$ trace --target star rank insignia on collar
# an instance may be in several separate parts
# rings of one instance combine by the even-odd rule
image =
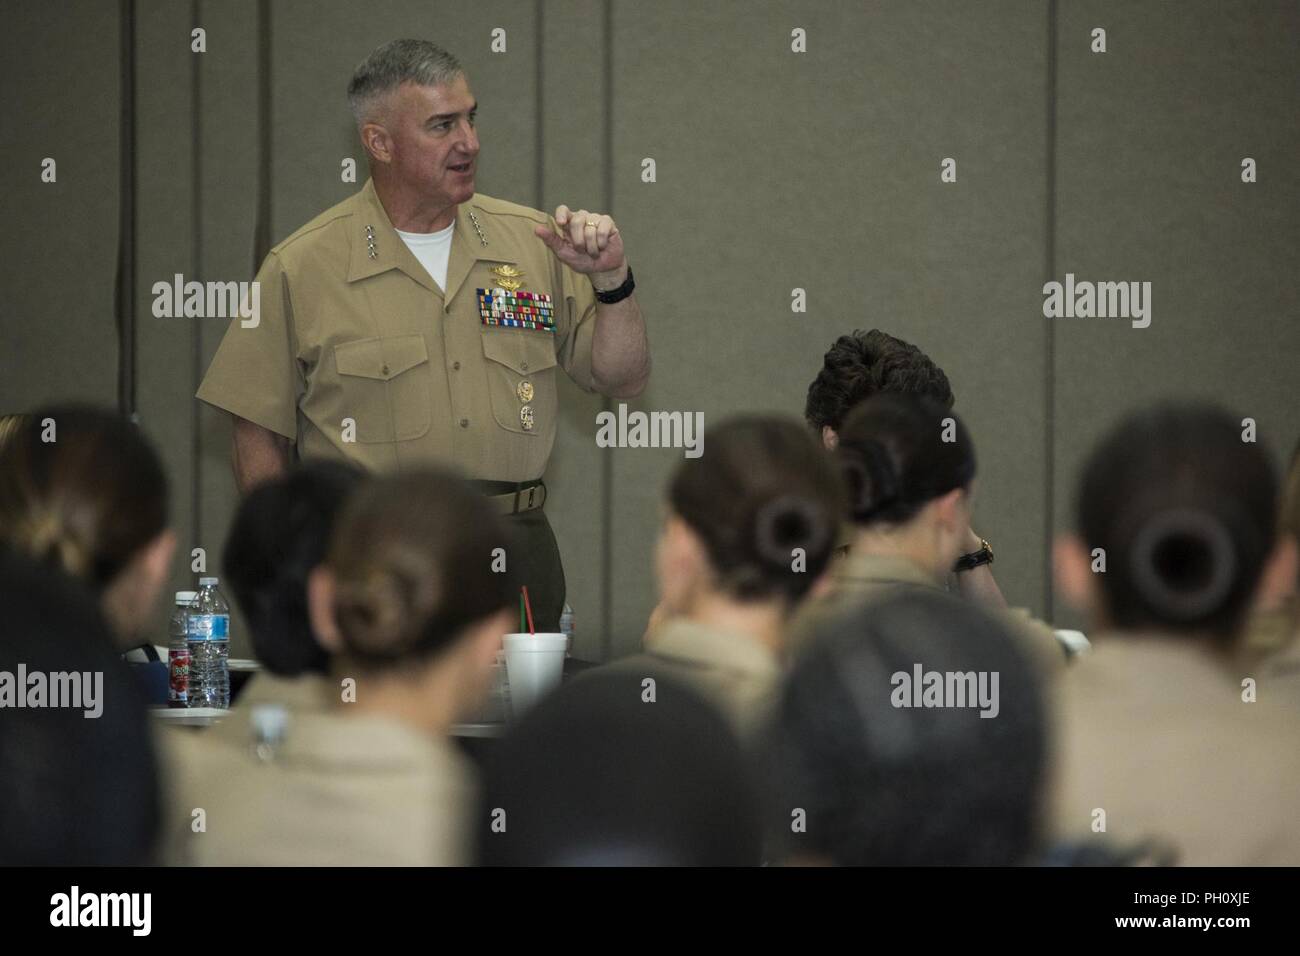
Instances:
[[[471,209],[468,214],[475,230],[483,246],[488,246],[488,241],[474,212]]]

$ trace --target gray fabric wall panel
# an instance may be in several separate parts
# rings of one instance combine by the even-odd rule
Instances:
[[[980,448],[984,478],[977,527],[999,546],[999,577],[1012,602],[1039,606],[1043,596],[1043,327],[1035,318],[1044,259],[1046,23],[1043,5],[1028,2],[987,9],[964,4],[872,6],[822,5],[794,12],[786,4],[614,4],[614,203],[630,237],[655,346],[655,377],[639,408],[704,411],[707,424],[740,410],[777,410],[801,416],[807,386],[833,338],[856,327],[880,327],[920,345],[947,369]],[[681,451],[631,449],[615,451],[613,590],[616,650],[634,647],[654,599],[649,548],[657,523],[655,503]],[[791,289],[808,290],[808,314],[791,314]],[[809,53],[790,52],[790,30],[807,29]],[[940,183],[940,161],[958,159],[958,183]],[[640,182],[641,158],[657,160],[658,183]]]
[[[0,75],[7,93],[0,130],[0,153],[10,174],[5,190],[5,214],[20,227],[5,230],[0,239],[0,323],[4,331],[0,354],[0,414],[26,410],[46,401],[76,399],[115,404],[118,372],[114,304],[118,225],[119,133],[119,26],[117,5],[81,0],[52,7],[26,3],[7,10],[0,40]],[[56,160],[57,182],[41,182],[43,158]]]
[[[200,19],[208,34],[209,52],[199,61],[198,88],[202,145],[198,173],[198,265],[205,278],[222,281],[252,280],[259,176],[258,121],[258,0],[207,0],[200,4]],[[238,502],[231,464],[231,422],[229,416],[194,400],[192,404],[198,435],[198,470],[193,492],[197,505],[195,546],[205,547],[210,572],[219,574],[225,538]],[[227,321],[211,318],[200,323],[192,395],[225,333]],[[242,617],[233,620],[232,656],[251,657],[251,647]]]
[[[533,204],[551,214],[559,204],[611,213],[621,223],[606,194],[606,109],[604,5],[597,0],[568,0],[545,3],[540,21],[541,61],[541,197],[504,196]],[[566,574],[568,601],[575,613],[574,655],[592,661],[607,656],[608,614],[606,594],[610,570],[603,561],[608,529],[604,508],[607,462],[604,452],[594,444],[595,418],[605,404],[601,396],[589,395],[562,378],[559,433],[546,477],[549,497],[546,507],[560,546]],[[498,124],[497,110],[488,108],[486,124]]]
[[[1077,472],[1094,440],[1123,413],[1178,394],[1211,398],[1258,422],[1260,436],[1280,454],[1289,453],[1300,434],[1297,376],[1300,349],[1295,268],[1300,256],[1300,190],[1291,168],[1300,149],[1296,47],[1300,6],[1280,0],[1231,6],[1213,2],[1138,5],[1114,2],[1063,5],[1057,34],[1060,52],[1057,277],[1071,270],[1079,279],[1144,280],[1152,282],[1152,324],[1143,330],[1114,318],[1055,320],[1057,528],[1072,526]],[[1090,30],[1107,28],[1108,53],[1090,53]],[[1258,182],[1241,182],[1242,157],[1258,161]]]
[[[195,586],[189,555],[194,539],[192,496],[194,461],[189,395],[193,393],[193,348],[199,325],[210,320],[183,317],[161,318],[153,316],[153,284],[162,280],[170,285],[178,272],[188,280],[197,278],[192,242],[194,230],[191,213],[193,154],[199,145],[193,142],[191,79],[194,56],[221,55],[191,53],[192,23],[188,4],[151,0],[136,4],[136,58],[139,81],[136,92],[137,130],[136,394],[140,425],[155,443],[165,466],[171,490],[170,517],[178,539],[168,593]],[[153,642],[164,644],[170,601],[159,601],[151,631]]]

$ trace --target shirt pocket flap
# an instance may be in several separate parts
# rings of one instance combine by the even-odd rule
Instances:
[[[486,327],[482,336],[484,356],[488,359],[499,363],[522,375],[529,375],[557,365],[553,336],[549,333],[528,330]]]
[[[334,349],[337,370],[340,375],[349,375],[381,380],[389,380],[429,360],[424,337],[420,333],[386,338],[377,337],[339,344]]]

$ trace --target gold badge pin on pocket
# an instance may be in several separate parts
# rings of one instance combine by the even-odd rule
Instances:
[[[533,409],[528,405],[523,405],[520,410],[520,417],[521,425],[524,430],[532,430],[534,427]]]
[[[517,387],[516,393],[519,399],[523,403],[527,403],[533,400],[534,394],[534,389],[532,383],[528,381],[521,381]]]

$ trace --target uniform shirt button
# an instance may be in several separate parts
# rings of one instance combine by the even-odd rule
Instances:
[[[528,364],[525,362],[520,365],[521,371],[527,372],[529,368]]]
[[[467,428],[469,424],[469,419],[461,419],[459,423],[461,428]]]
[[[381,370],[382,374],[386,376],[389,374],[390,370],[389,365],[383,365]]]
[[[458,361],[454,361],[452,366],[454,370],[460,370],[462,364]]]

